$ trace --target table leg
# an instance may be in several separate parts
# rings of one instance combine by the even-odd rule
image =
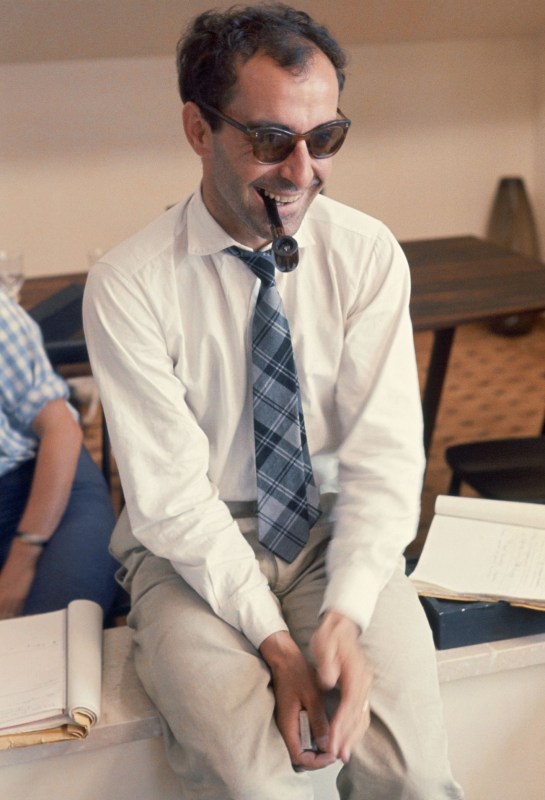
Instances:
[[[422,400],[424,424],[424,449],[427,457],[430,449],[442,392],[455,332],[455,328],[448,328],[435,331],[433,345],[428,366],[426,381]]]

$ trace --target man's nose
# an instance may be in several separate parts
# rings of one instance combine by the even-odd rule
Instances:
[[[314,167],[305,141],[301,140],[296,145],[294,149],[281,165],[280,170],[281,176],[299,188],[305,188],[310,185],[314,177]]]

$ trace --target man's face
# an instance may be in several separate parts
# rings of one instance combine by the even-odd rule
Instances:
[[[320,191],[331,171],[332,159],[312,159],[305,141],[299,141],[294,150],[283,162],[271,165],[260,164],[253,155],[250,141],[244,133],[223,122],[219,130],[209,136],[209,145],[203,156],[203,196],[205,204],[216,221],[239,242],[257,250],[271,240],[271,231],[263,201],[257,190],[264,190],[276,199],[285,234],[295,235],[311,202]],[[318,50],[303,74],[296,75],[280,67],[271,58],[258,54],[239,67],[235,94],[231,104],[220,110],[245,126],[277,125],[301,134],[321,124],[336,119],[339,93],[336,74],[330,60]]]

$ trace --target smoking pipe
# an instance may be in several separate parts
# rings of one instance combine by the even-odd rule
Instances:
[[[281,272],[288,272],[292,271],[297,267],[299,259],[298,245],[296,241],[293,237],[284,234],[283,226],[278,211],[276,201],[263,192],[260,192],[264,202],[266,211],[268,216],[273,238],[272,249],[276,266]]]

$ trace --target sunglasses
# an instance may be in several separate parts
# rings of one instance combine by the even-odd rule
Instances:
[[[254,156],[260,164],[275,164],[284,161],[293,151],[299,141],[305,141],[311,157],[317,159],[329,158],[340,150],[352,121],[344,117],[339,109],[338,113],[344,118],[319,125],[305,133],[299,134],[278,126],[257,126],[251,127],[245,126],[214,108],[201,102],[201,107],[247,135],[250,139]]]

